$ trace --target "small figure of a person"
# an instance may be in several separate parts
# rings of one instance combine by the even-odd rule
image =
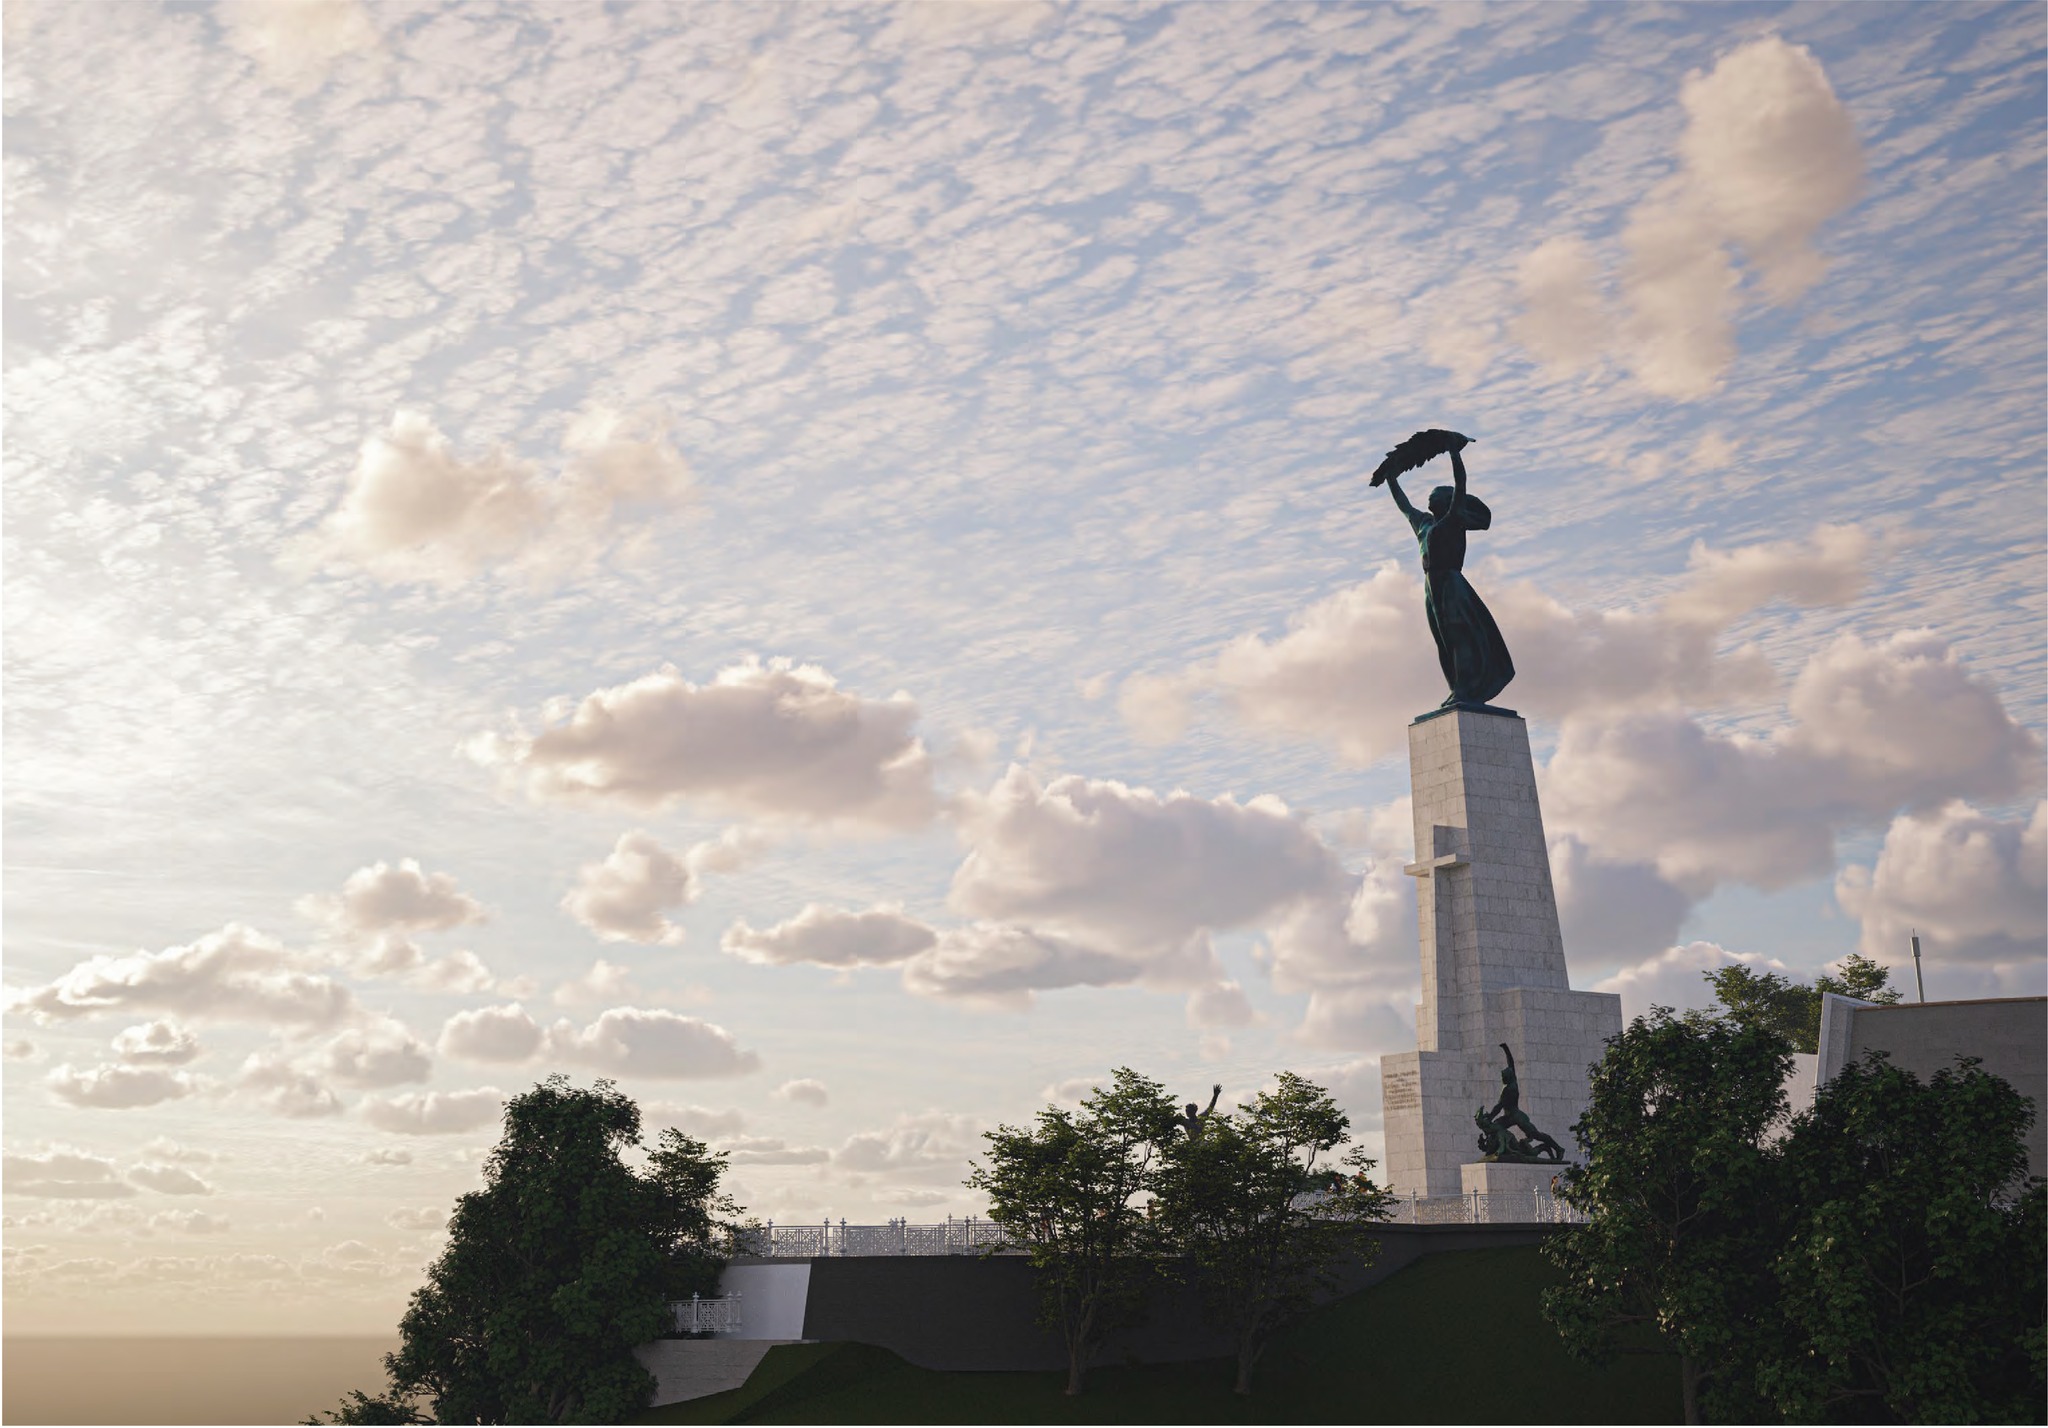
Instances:
[[[1211,1100],[1207,1108],[1198,1111],[1197,1103],[1191,1101],[1186,1104],[1184,1113],[1179,1117],[1179,1123],[1190,1141],[1199,1137],[1205,1120],[1214,1110],[1220,1095],[1220,1083],[1213,1086]]]
[[[1439,654],[1440,667],[1450,692],[1441,705],[1486,704],[1506,688],[1516,674],[1507,646],[1490,612],[1462,574],[1468,529],[1488,529],[1492,515],[1478,499],[1467,496],[1461,449],[1468,439],[1457,433],[1434,431],[1410,439],[1437,438],[1436,449],[1449,451],[1455,485],[1434,487],[1428,499],[1428,515],[1417,512],[1400,488],[1398,471],[1382,477],[1400,511],[1410,524],[1420,547],[1426,587],[1425,614]]]
[[[1501,1046],[1508,1063],[1501,1073],[1503,1089],[1489,1117],[1500,1130],[1505,1144],[1507,1128],[1512,1127],[1524,1132],[1529,1149],[1546,1148],[1555,1160],[1563,1160],[1563,1149],[1551,1137],[1537,1129],[1519,1106],[1519,1084],[1512,1053],[1506,1043]]]

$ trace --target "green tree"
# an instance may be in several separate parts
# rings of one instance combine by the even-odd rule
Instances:
[[[450,1239],[400,1323],[401,1347],[385,1359],[390,1387],[378,1398],[354,1393],[328,1421],[344,1423],[414,1421],[423,1402],[437,1421],[476,1423],[618,1422],[646,1407],[654,1382],[630,1351],[668,1329],[667,1297],[717,1280],[716,1235],[732,1203],[717,1190],[724,1158],[675,1131],[665,1132],[641,1174],[622,1158],[640,1145],[640,1110],[607,1080],[585,1091],[554,1075],[505,1106],[503,1137],[485,1164],[485,1187],[459,1197],[449,1227]]]
[[[1732,964],[1701,974],[1712,988],[1725,1016],[1762,1026],[1785,1038],[1795,1052],[1817,1053],[1823,993],[1833,993],[1882,1004],[1898,1003],[1900,993],[1888,987],[1889,969],[1854,952],[1842,962],[1839,974],[1822,973],[1812,985],[1795,982],[1781,974],[1756,971],[1742,964]]]
[[[1115,1070],[1109,1090],[1098,1088],[1082,1102],[1079,1115],[1048,1106],[1028,1129],[1004,1125],[984,1135],[989,1150],[964,1183],[988,1195],[991,1219],[1028,1247],[1040,1295],[1042,1323],[1061,1335],[1068,1354],[1067,1395],[1081,1394],[1086,1369],[1109,1331],[1125,1320],[1139,1302],[1147,1273],[1147,1218],[1136,1197],[1149,1187],[1156,1154],[1176,1128],[1175,1107],[1161,1085],[1125,1068]]]
[[[1156,1179],[1155,1227],[1187,1257],[1209,1311],[1234,1336],[1237,1365],[1235,1392],[1248,1395],[1254,1368],[1276,1332],[1310,1306],[1317,1290],[1330,1284],[1339,1254],[1365,1255],[1368,1264],[1378,1246],[1363,1230],[1370,1222],[1387,1218],[1392,1196],[1368,1178],[1373,1163],[1356,1148],[1342,1161],[1353,1173],[1338,1174],[1325,1159],[1349,1141],[1349,1120],[1322,1088],[1293,1073],[1280,1072],[1275,1090],[1259,1093],[1249,1106],[1227,1116],[1208,1118],[1199,1133],[1170,1141]]]
[[[1669,1008],[1657,1008],[1626,1027],[1594,1069],[1589,1108],[1573,1128],[1585,1162],[1564,1172],[1563,1198],[1591,1218],[1547,1241],[1544,1254],[1562,1271],[1563,1283],[1545,1293],[1544,1311],[1574,1355],[1598,1363],[1615,1351],[1640,1351],[1644,1335],[1679,1358],[1686,1422],[1700,1423],[1703,1408],[1717,1417],[1755,1422],[1757,1338],[1769,1328],[1756,1311],[1775,1297],[1770,1264],[1779,1239],[1776,1159],[1764,1137],[1785,1115],[1784,1081],[1791,1055],[1785,1039],[1764,1025],[1734,1018],[1677,1018]]]
[[[2044,1189],[2038,1180],[2027,1186],[2025,1135],[2036,1114],[2027,1097],[1970,1061],[1923,1081],[1875,1054],[1820,1086],[1811,1109],[1797,1117],[1782,1148],[1786,1192],[1796,1209],[1776,1265],[1785,1335],[1762,1365],[1764,1390],[1792,1421],[2015,1422],[2037,1421],[2048,1385],[2044,1380],[2048,1245],[2044,1240]]]

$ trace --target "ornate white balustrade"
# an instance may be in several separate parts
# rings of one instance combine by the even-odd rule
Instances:
[[[676,1334],[734,1333],[742,1327],[740,1294],[734,1294],[706,1299],[694,1294],[689,1301],[669,1301]]]
[[[1550,1193],[1540,1190],[1517,1190],[1433,1196],[1412,1195],[1393,1201],[1390,1224],[1555,1224],[1584,1222],[1584,1216]]]
[[[736,1231],[733,1250],[738,1254],[776,1258],[972,1254],[1016,1248],[1000,1227],[984,1219],[971,1217],[930,1224],[914,1224],[898,1219],[879,1224],[857,1225],[844,1220],[807,1225],[769,1224]]]

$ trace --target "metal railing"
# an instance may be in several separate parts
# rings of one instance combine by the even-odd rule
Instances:
[[[694,1294],[689,1301],[669,1301],[669,1308],[673,1316],[674,1332],[682,1334],[731,1333],[742,1327],[740,1294],[733,1294],[706,1299]]]
[[[1014,1244],[1002,1228],[984,1218],[950,1218],[943,1223],[915,1224],[896,1218],[881,1224],[851,1224],[844,1219],[813,1224],[769,1224],[736,1230],[732,1247],[737,1254],[773,1258],[976,1254],[1022,1247]]]
[[[1541,1224],[1582,1223],[1586,1217],[1544,1189],[1464,1193],[1456,1195],[1421,1196],[1412,1193],[1394,1200],[1389,1224]]]

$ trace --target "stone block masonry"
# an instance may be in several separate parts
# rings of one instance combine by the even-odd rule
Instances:
[[[1501,1042],[1515,1052],[1523,1109],[1537,1126],[1570,1149],[1569,1127],[1586,1104],[1589,1069],[1622,1026],[1618,996],[1571,990],[1525,722],[1510,712],[1464,708],[1426,714],[1409,726],[1416,861],[1405,870],[1417,878],[1421,973],[1417,1050],[1382,1058],[1387,1180],[1397,1193],[1460,1194],[1463,1164],[1479,1160],[1473,1112],[1492,1105],[1500,1092]]]

